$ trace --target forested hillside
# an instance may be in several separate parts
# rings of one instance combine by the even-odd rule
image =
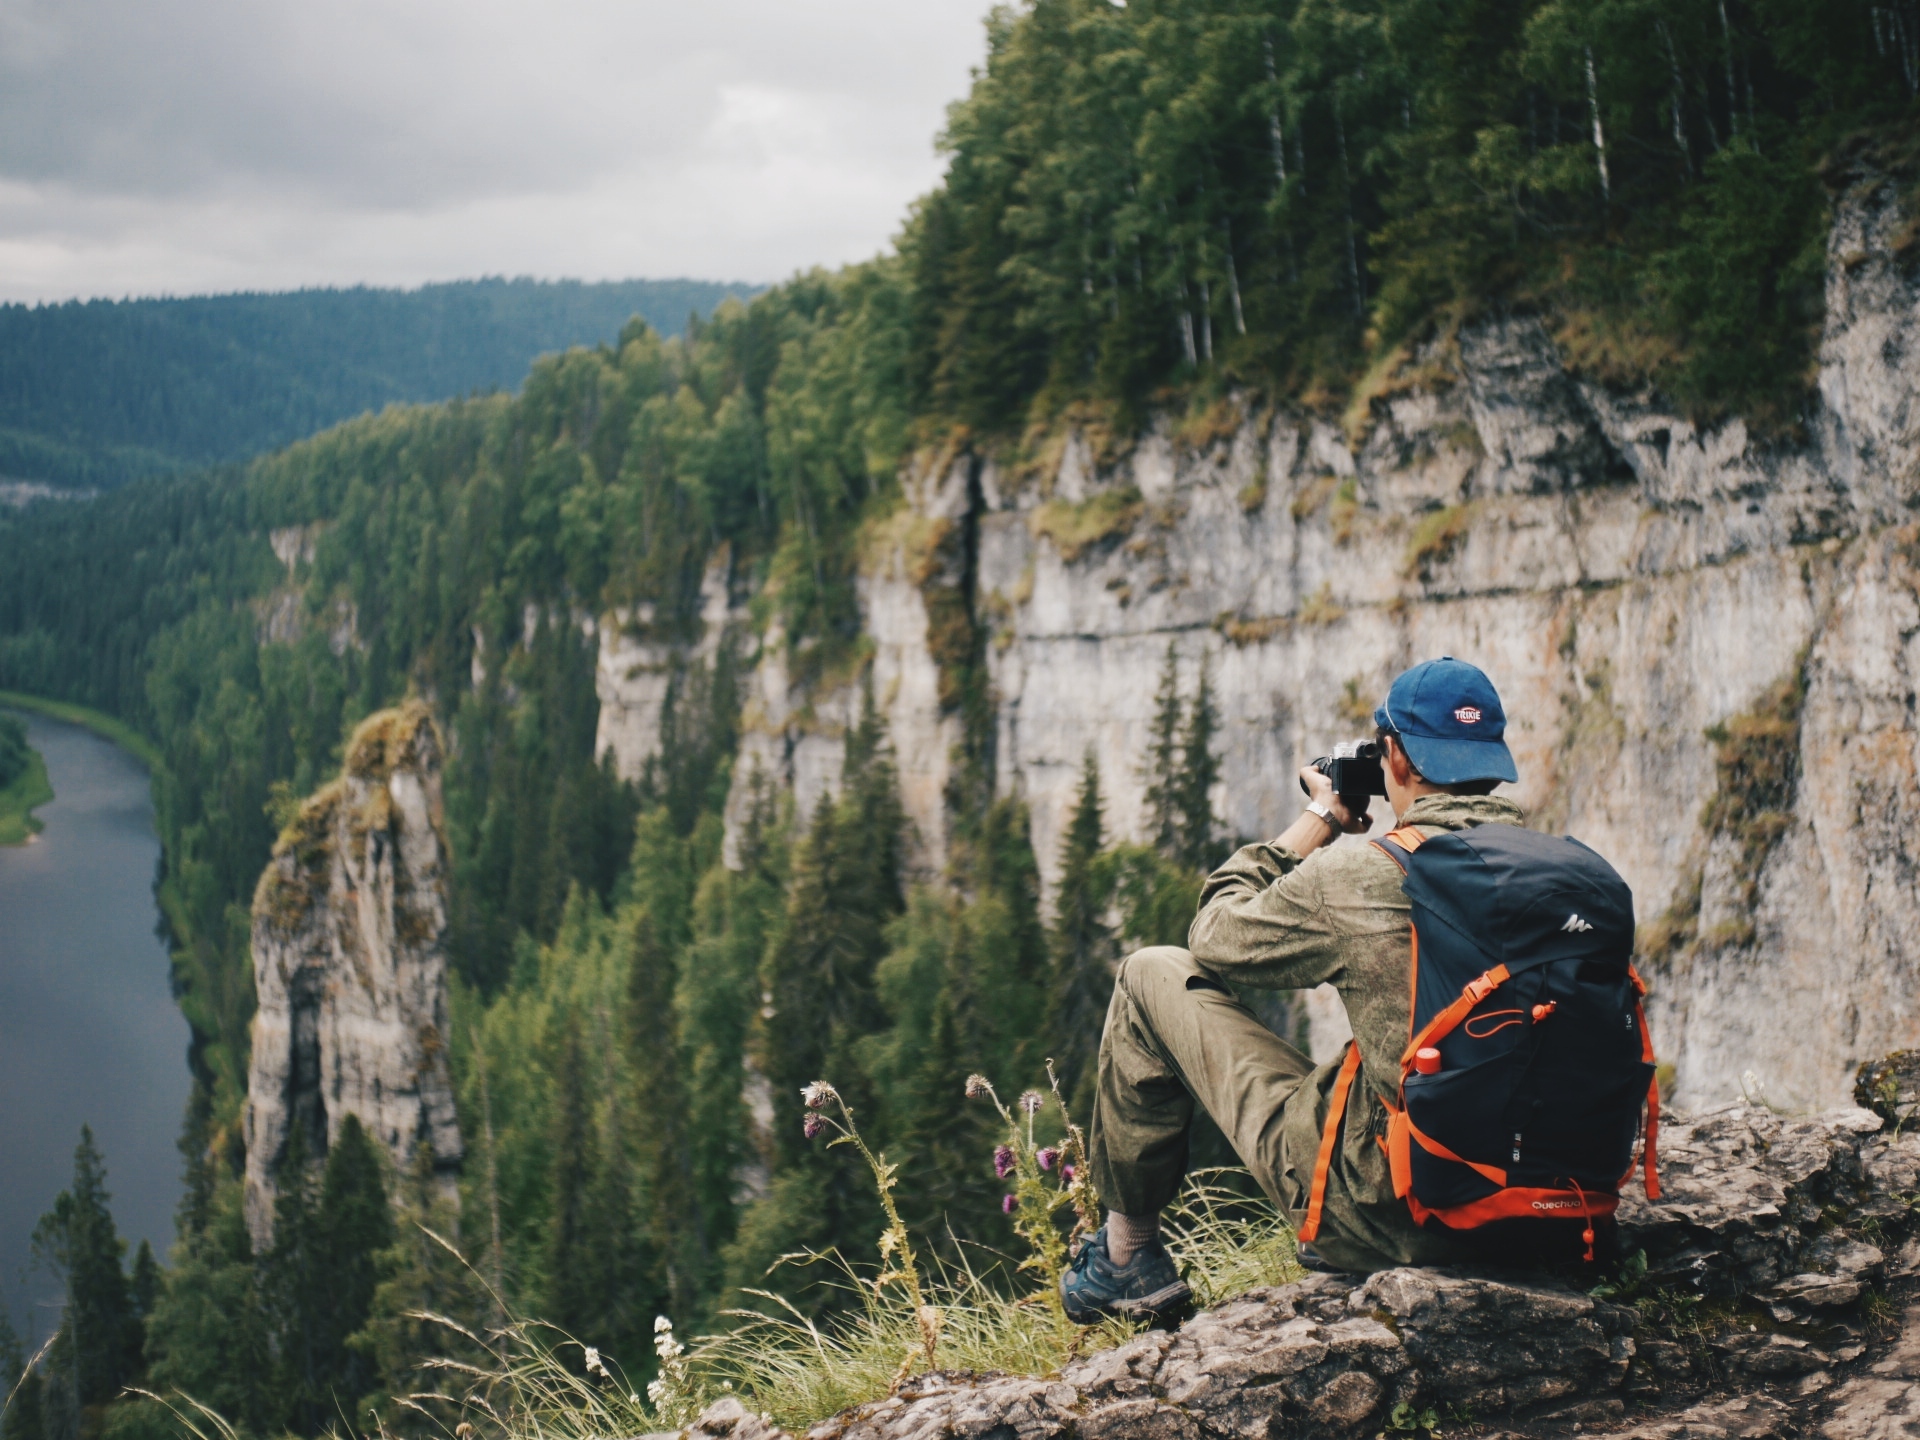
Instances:
[[[751,287],[699,281],[553,282],[493,279],[426,286],[410,291],[361,288],[284,293],[0,306],[0,479],[95,487],[118,485],[129,478],[246,459],[357,414],[397,402],[438,400],[517,386],[534,356],[568,347],[607,342],[636,314],[669,335],[731,295],[751,294]]]
[[[92,504],[0,516],[0,684],[109,709],[158,741],[164,902],[196,1053],[181,1242],[147,1324],[146,1374],[212,1400],[254,1432],[311,1427],[319,1394],[397,1394],[424,1339],[407,1310],[489,1306],[434,1253],[402,1240],[380,1255],[378,1296],[326,1319],[332,1358],[281,1371],[321,1301],[281,1284],[291,1258],[252,1255],[238,1215],[239,1111],[251,996],[246,907],[278,826],[334,768],[356,719],[412,693],[429,700],[446,732],[457,1018],[451,1044],[469,1156],[459,1230],[483,1277],[644,1374],[653,1314],[699,1325],[785,1251],[832,1244],[871,1259],[875,1203],[848,1166],[801,1141],[798,1085],[828,1074],[905,1171],[901,1203],[919,1232],[1004,1239],[982,1117],[959,1106],[969,1070],[1017,1091],[1053,1056],[1080,1098],[1118,947],[1181,934],[1201,872],[1227,840],[1208,809],[1213,716],[1162,681],[1151,847],[1110,846],[1091,766],[1046,915],[1022,804],[996,796],[981,624],[960,605],[933,614],[944,701],[964,720],[946,875],[910,875],[889,739],[873,710],[849,731],[840,793],[803,815],[768,791],[726,865],[720,840],[747,654],[778,645],[802,680],[857,680],[867,662],[854,581],[916,446],[1030,454],[1069,408],[1125,442],[1150,411],[1201,411],[1228,390],[1335,413],[1392,385],[1405,341],[1438,336],[1485,306],[1543,313],[1573,361],[1612,383],[1657,385],[1699,410],[1741,409],[1784,431],[1799,418],[1821,298],[1825,163],[1848,145],[1906,164],[1920,60],[1920,13],[1905,5],[1774,0],[1372,0],[1047,0],[994,13],[989,64],[950,121],[950,177],[909,216],[895,253],[837,273],[805,275],[671,339],[635,323],[612,345],[542,360],[519,393],[364,417],[233,472],[142,482]],[[717,563],[742,617],[712,659],[682,658],[656,759],[636,784],[595,760],[594,619],[661,641],[695,638],[703,573]],[[370,1231],[315,1220],[333,1265]],[[431,1207],[399,1177],[409,1215]]]

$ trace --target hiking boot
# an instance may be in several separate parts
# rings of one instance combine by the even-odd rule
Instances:
[[[1312,1272],[1337,1274],[1345,1273],[1342,1269],[1329,1263],[1315,1250],[1308,1244],[1296,1242],[1295,1248],[1297,1261],[1303,1269]]]
[[[1108,1253],[1105,1226],[1085,1242],[1059,1283],[1066,1316],[1077,1324],[1092,1324],[1112,1314],[1138,1320],[1163,1318],[1189,1305],[1191,1289],[1178,1273],[1170,1256],[1158,1238],[1138,1247],[1126,1266],[1115,1266]]]

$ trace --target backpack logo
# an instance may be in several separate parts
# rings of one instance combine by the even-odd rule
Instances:
[[[1565,923],[1560,927],[1563,932],[1570,933],[1580,933],[1589,932],[1595,927],[1576,913],[1570,915]]]
[[[1469,725],[1478,723],[1483,717],[1483,712],[1477,707],[1470,705],[1463,705],[1454,711],[1454,718],[1461,723]]]

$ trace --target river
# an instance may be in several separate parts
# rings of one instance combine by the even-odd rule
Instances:
[[[176,1146],[188,1093],[188,1026],[170,994],[168,952],[155,933],[158,916],[152,889],[159,854],[147,773],[133,757],[83,728],[26,714],[31,744],[44,756],[56,799],[36,812],[45,829],[32,844],[0,848],[0,1292],[24,1339],[35,1345],[57,1321],[57,1285],[43,1273],[28,1273],[31,1228],[70,1180],[80,1126],[90,1124],[105,1159],[114,1215],[131,1253],[144,1237],[165,1260],[181,1185],[181,1158]]]

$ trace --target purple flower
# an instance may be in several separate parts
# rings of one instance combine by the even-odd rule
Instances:
[[[993,1160],[997,1178],[1005,1178],[1015,1170],[1015,1154],[1011,1147],[1004,1145],[995,1148]]]
[[[1059,1151],[1053,1147],[1044,1147],[1037,1151],[1035,1157],[1040,1169],[1044,1171],[1051,1171],[1059,1156]]]
[[[810,1141],[826,1128],[825,1118],[816,1113],[809,1113],[804,1117],[803,1126],[803,1136]]]
[[[1002,1205],[1003,1213],[1011,1215],[1014,1211],[1017,1203],[1015,1195],[1011,1194],[1003,1195]]]
[[[1065,1182],[1071,1184],[1074,1179],[1075,1173],[1075,1167],[1070,1164],[1063,1166],[1062,1173],[1062,1177]]]

